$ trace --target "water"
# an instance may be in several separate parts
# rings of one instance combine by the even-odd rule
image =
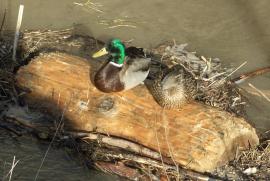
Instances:
[[[0,129],[0,141],[1,145],[0,154],[0,180],[6,176],[11,168],[14,155],[15,159],[19,161],[13,171],[12,180],[24,181],[34,180],[48,146],[47,142],[43,143],[34,138],[30,137],[26,137],[12,138],[9,136],[5,136],[3,130]],[[65,180],[75,181],[88,180],[92,181],[97,180],[102,180],[106,181],[117,180],[116,178],[93,170],[89,171],[89,169],[81,163],[68,154],[68,152],[62,149],[58,149],[53,147],[49,151],[47,155],[44,163],[38,175],[37,180],[40,181],[50,180],[54,181]]]
[[[260,67],[265,67],[270,65],[270,23],[269,19],[270,13],[269,9],[270,3],[268,0],[253,1],[249,0],[220,0],[216,1],[210,0],[200,0],[202,1],[191,0],[187,1],[183,0],[139,0],[135,1],[131,0],[93,0],[92,3],[99,3],[98,10],[86,4],[79,4],[87,2],[86,0],[48,0],[44,1],[40,0],[0,0],[0,18],[4,9],[7,9],[7,21],[4,29],[15,29],[16,20],[19,3],[26,5],[22,25],[22,29],[41,29],[46,28],[55,29],[68,28],[80,24],[81,32],[105,41],[112,37],[118,37],[124,40],[133,40],[131,44],[149,48],[154,47],[161,42],[174,39],[177,43],[189,43],[189,50],[195,50],[200,54],[212,57],[219,57],[226,64],[231,64],[237,67],[245,61],[248,63],[242,68],[235,75],[245,72],[253,70]],[[270,129],[270,111],[270,103],[263,98],[255,97],[248,94],[252,105],[248,109],[249,118],[259,131],[263,132]],[[51,153],[53,160],[57,160],[57,173],[60,177],[64,172],[70,175],[70,180],[77,178],[76,173],[70,171],[72,167],[77,168],[81,166],[69,160],[61,159],[65,153],[60,150],[53,150]],[[269,74],[250,80],[241,87],[248,87],[248,82],[250,82],[256,87],[261,90],[270,90],[270,75]],[[29,142],[23,146],[29,149],[29,153],[33,154],[38,147],[37,143]],[[1,158],[8,154],[9,147],[0,150],[0,156]],[[86,175],[90,172],[84,169],[77,169],[81,175]],[[88,176],[80,176],[80,180],[90,179]],[[40,163],[36,159],[32,164],[36,166]],[[20,147],[13,146],[14,151],[18,151]],[[26,151],[19,154],[24,155]],[[48,178],[55,178],[53,175]]]

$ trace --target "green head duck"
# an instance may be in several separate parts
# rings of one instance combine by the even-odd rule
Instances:
[[[109,57],[110,62],[111,62],[116,66],[121,67],[123,64],[125,60],[125,45],[118,39],[112,39],[107,46],[103,48],[94,54],[92,57],[95,58],[105,55],[109,53],[110,55],[110,59]]]
[[[144,54],[143,49],[132,47],[126,48],[124,44],[118,39],[112,39],[106,46],[91,56],[94,58],[99,57],[106,54],[110,54],[108,61],[99,69],[95,75],[94,82],[96,88],[103,92],[109,93],[112,92],[118,92],[130,89],[136,86],[144,81],[149,73],[150,59],[145,57]],[[123,63],[126,61],[128,63]]]

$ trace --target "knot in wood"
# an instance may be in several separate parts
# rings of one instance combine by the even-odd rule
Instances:
[[[105,97],[104,99],[103,97],[98,105],[98,112],[103,113],[108,113],[112,111],[113,110],[114,110],[115,105],[115,101],[110,97]]]

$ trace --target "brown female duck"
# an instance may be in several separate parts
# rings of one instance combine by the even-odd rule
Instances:
[[[176,108],[180,108],[187,103],[195,98],[197,91],[197,83],[193,75],[180,65],[175,65],[175,66],[160,73],[158,76],[149,87],[152,94],[154,98],[160,106],[161,106],[168,109]]]

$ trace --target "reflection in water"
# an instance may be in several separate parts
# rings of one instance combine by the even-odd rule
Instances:
[[[270,55],[269,51],[270,43],[270,23],[269,19],[270,13],[269,9],[270,1],[266,0],[257,1],[245,0],[234,1],[234,0],[219,1],[205,0],[198,1],[194,0],[171,0],[167,1],[161,0],[139,0],[135,1],[131,0],[116,0],[112,1],[102,0],[49,0],[45,1],[39,0],[23,0],[19,1],[13,0],[0,0],[0,18],[6,8],[7,10],[7,21],[4,29],[15,29],[16,20],[19,3],[25,4],[25,10],[22,25],[22,29],[41,29],[46,28],[55,29],[68,28],[76,24],[82,24],[84,28],[82,32],[107,42],[109,38],[116,37],[126,40],[133,40],[134,45],[145,47],[153,47],[164,41],[174,39],[179,43],[188,43],[190,50],[196,50],[200,54],[213,57],[218,57],[226,64],[240,65],[247,60],[246,65],[235,74],[238,74],[261,67],[265,67],[270,65]],[[25,174],[34,175],[30,168],[37,166],[33,162],[38,162],[46,146],[40,149],[41,146],[34,144],[29,139],[27,143],[22,142],[19,146],[10,142],[6,148],[1,147],[0,158],[6,158],[7,155],[11,158],[3,161],[12,160],[13,155],[8,151],[12,149],[17,158],[22,160],[20,164],[29,163],[26,170],[29,169]],[[73,173],[75,179],[77,176],[82,180],[88,178],[87,173],[83,168],[75,168],[79,166],[63,158],[64,152],[60,150],[52,150],[48,161],[47,173],[51,174],[50,178],[55,178],[54,173],[60,176],[65,172],[69,174]],[[270,130],[270,122],[268,121],[270,116],[270,104],[263,99],[250,97],[252,105],[248,111],[249,119],[262,131]],[[270,90],[270,74],[250,80],[258,89]],[[49,172],[50,168],[55,168],[58,164],[57,173]],[[21,157],[17,153],[21,147],[24,147],[25,151],[20,150]],[[241,86],[248,87],[247,82]],[[28,157],[24,155],[34,155]],[[50,158],[58,158],[52,159],[50,164]],[[44,170],[41,175],[46,172]]]

